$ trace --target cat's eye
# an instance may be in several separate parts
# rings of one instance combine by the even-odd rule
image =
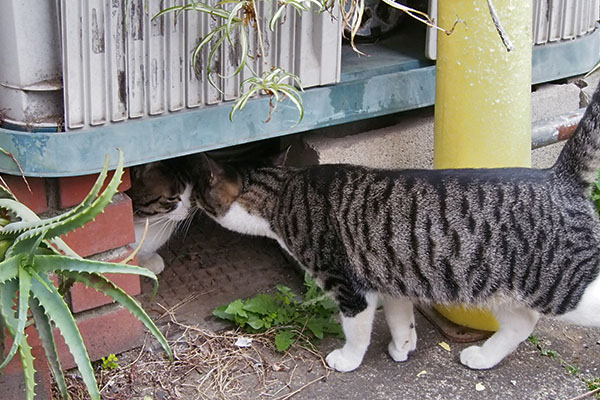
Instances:
[[[167,198],[167,200],[172,201],[180,201],[180,196],[178,195],[174,196],[171,196]]]

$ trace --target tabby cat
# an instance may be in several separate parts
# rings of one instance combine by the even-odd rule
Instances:
[[[139,264],[157,274],[164,270],[164,261],[156,251],[167,242],[182,221],[191,218],[192,212],[190,197],[192,190],[191,179],[186,172],[190,169],[183,158],[156,162],[131,168],[131,188],[126,192],[132,200],[134,212],[134,222],[136,242],[134,246],[138,246],[142,238],[148,221],[148,231],[138,255]]]
[[[343,347],[330,353],[325,361],[337,371],[352,371],[360,365],[370,340],[371,326],[379,297],[393,338],[387,349],[394,361],[404,361],[417,345],[412,302],[453,305],[463,304],[490,307],[501,327],[481,346],[471,346],[461,352],[460,361],[472,369],[487,369],[496,365],[530,335],[541,313],[577,324],[600,327],[600,221],[590,197],[590,187],[595,178],[600,154],[600,89],[597,89],[592,101],[573,136],[566,144],[555,165],[550,169],[536,170],[519,168],[435,170],[381,170],[349,165],[323,165],[307,167],[233,168],[206,158],[206,167],[210,172],[205,182],[194,187],[193,202],[224,227],[239,232],[273,238],[315,277],[317,281],[339,304],[346,341]]]

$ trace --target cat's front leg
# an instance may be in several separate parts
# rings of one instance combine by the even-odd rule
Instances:
[[[158,275],[163,271],[165,266],[164,261],[161,256],[157,253],[152,253],[150,254],[138,255],[138,259],[139,265],[148,269],[154,273]]]
[[[391,333],[392,339],[388,346],[388,351],[393,360],[397,362],[406,361],[409,353],[415,350],[417,341],[413,308],[413,303],[409,300],[385,295],[383,298],[383,303],[386,319]]]
[[[370,342],[371,331],[375,311],[377,306],[378,298],[377,293],[372,292],[367,294],[361,299],[353,299],[353,302],[348,299],[340,299],[340,307],[342,310],[342,325],[346,340],[343,347],[335,350],[326,357],[326,361],[329,366],[334,369],[341,372],[348,372],[357,368],[361,363]],[[360,304],[365,304],[366,301],[366,307],[356,314],[352,312],[353,308],[344,307],[344,303],[353,305]]]
[[[466,366],[473,369],[489,369],[496,365],[509,354],[515,350],[521,342],[525,340],[532,332],[539,317],[539,313],[527,308],[512,308],[497,306],[492,310],[498,322],[500,327],[498,331],[491,336],[482,346],[472,346],[465,349],[461,352],[460,359],[461,363]]]

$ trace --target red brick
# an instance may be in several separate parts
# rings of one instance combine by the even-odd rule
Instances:
[[[112,353],[117,354],[142,345],[144,336],[144,325],[126,309],[120,306],[110,305],[76,316],[77,323],[91,360],[98,360]],[[54,329],[57,349],[64,370],[70,369],[76,366],[68,347],[57,329]],[[36,337],[30,342],[41,346],[36,332]]]
[[[87,175],[71,177],[58,178],[59,194],[59,204],[61,208],[65,208],[77,205],[82,201],[92,188],[99,174],[95,174],[91,175]],[[130,188],[131,184],[129,171],[127,168],[123,175],[121,183],[118,188],[118,192],[123,192]],[[110,171],[104,185],[106,185],[114,174],[114,171]]]
[[[20,356],[17,353],[11,361],[2,371],[0,375],[0,388],[2,388],[1,396],[2,400],[21,400],[25,398],[25,384]],[[36,371],[35,378],[36,384],[35,388],[36,400],[52,400],[52,384],[53,380],[49,369],[44,351],[41,346],[37,346],[32,349],[32,354],[34,357],[34,367]],[[31,334],[32,331],[37,338],[37,333],[31,326],[27,332]]]
[[[135,241],[135,236],[133,224],[133,213],[131,201],[125,194],[117,198],[113,199],[113,203],[109,204],[102,213],[97,216],[95,220],[90,222],[83,227],[64,235],[63,238],[68,245],[76,252],[83,257],[99,253],[127,245]]]
[[[80,283],[73,284],[70,294],[71,298],[71,309],[76,313],[88,310],[114,302],[111,298],[99,292]],[[140,279],[138,275],[122,274],[103,274],[132,297],[141,293]],[[119,262],[122,258],[108,261]],[[135,258],[131,264],[136,264]]]
[[[2,175],[2,177],[13,193],[14,193],[18,200],[22,202],[36,213],[42,213],[48,209],[46,191],[46,183],[44,178],[27,178],[31,192],[28,189],[21,176]]]

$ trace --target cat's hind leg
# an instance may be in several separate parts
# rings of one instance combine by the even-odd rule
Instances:
[[[391,334],[392,338],[388,346],[388,352],[394,361],[399,362],[406,361],[409,353],[416,349],[417,337],[416,333],[413,306],[412,302],[406,299],[393,297],[385,295],[383,298],[384,311]]]
[[[346,340],[344,346],[331,352],[326,358],[327,364],[332,368],[341,372],[349,372],[359,367],[370,342],[371,330],[378,299],[378,295],[374,291],[364,295],[364,298],[356,299],[350,303],[357,304],[366,302],[366,307],[354,315],[348,310],[345,311],[344,302],[350,299],[341,299],[340,304],[342,311],[342,325]],[[360,295],[355,295],[361,297]]]
[[[589,284],[578,303],[576,308],[562,315],[555,317],[559,320],[579,325],[594,327],[600,327],[600,276],[596,280]]]
[[[528,338],[535,326],[539,317],[538,313],[530,309],[522,307],[511,308],[507,307],[497,306],[493,308],[493,312],[500,326],[499,330],[492,335],[482,346],[472,346],[465,349],[461,352],[460,359],[461,363],[473,369],[486,369],[494,367],[496,365],[509,354],[515,350],[521,342]]]

